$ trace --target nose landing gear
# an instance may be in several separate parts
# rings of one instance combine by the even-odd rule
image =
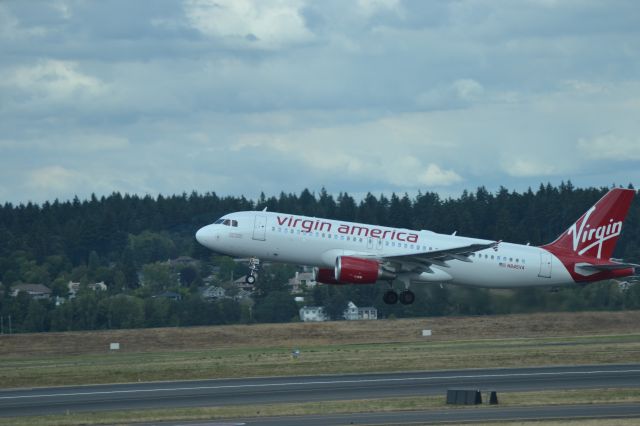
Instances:
[[[260,262],[261,261],[257,258],[253,257],[249,259],[249,267],[250,271],[248,275],[246,276],[245,281],[246,283],[250,284],[254,284],[256,281],[256,275],[259,268]]]

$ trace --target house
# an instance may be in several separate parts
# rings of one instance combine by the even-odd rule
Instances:
[[[224,288],[215,286],[209,286],[201,289],[201,295],[203,299],[210,301],[214,301],[226,297],[226,292]]]
[[[253,293],[243,289],[239,289],[238,293],[234,296],[234,300],[239,301],[250,299]]]
[[[41,299],[48,300],[51,296],[52,291],[47,287],[41,284],[20,284],[14,285],[11,289],[11,296],[16,297],[21,292],[25,292],[34,299]]]
[[[164,298],[175,301],[180,301],[182,298],[182,296],[175,292],[167,291],[160,294],[152,296],[152,298]]]
[[[212,273],[212,274],[208,276],[203,278],[202,281],[206,286],[210,286],[214,284],[215,281],[216,283],[216,274]]]
[[[305,306],[299,310],[299,316],[301,321],[306,322],[319,322],[326,321],[330,318],[325,314],[323,307]]]
[[[343,318],[346,320],[377,320],[377,309],[373,307],[357,307],[353,302],[349,302],[348,305],[343,314]]]
[[[616,283],[620,290],[625,291],[626,291],[631,287],[638,283],[635,281],[620,281],[614,280],[613,279],[614,283]]]
[[[184,266],[187,266],[196,264],[197,262],[196,260],[188,256],[180,256],[179,258],[173,259],[168,260],[167,262],[171,267],[176,268]]]
[[[315,277],[313,272],[296,272],[295,276],[289,279],[288,283],[291,289],[291,294],[296,294],[301,293],[304,287],[312,287],[316,285]]]
[[[80,282],[75,282],[69,281],[68,286],[67,284],[69,295],[69,299],[75,298],[80,288]],[[87,288],[94,291],[106,291],[107,287],[103,280],[102,282],[87,284]]]

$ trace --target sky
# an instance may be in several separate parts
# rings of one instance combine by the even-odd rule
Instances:
[[[577,187],[640,184],[640,3],[636,1],[512,0],[409,1],[395,0],[167,0],[35,1],[7,0],[0,2],[0,202],[21,203],[125,193],[156,196],[195,191],[252,198],[325,188],[332,195],[345,191],[352,195],[433,192],[450,197],[481,186],[495,192],[500,186],[519,191],[569,180]]]

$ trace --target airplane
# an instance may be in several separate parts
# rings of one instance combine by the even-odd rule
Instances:
[[[245,280],[254,284],[261,259],[279,262],[313,266],[317,282],[333,285],[389,283],[389,289],[384,293],[383,300],[388,304],[401,303],[407,305],[414,302],[416,296],[410,289],[411,284],[430,283],[447,283],[487,288],[517,288],[529,286],[561,287],[635,275],[639,266],[611,258],[635,192],[629,189],[613,188],[606,194],[553,242],[539,247],[435,233],[427,230],[419,231],[280,213],[264,211],[243,211],[228,214],[197,231],[196,238],[200,244],[219,253],[237,257],[250,257],[250,272]],[[395,280],[400,281],[405,287],[399,294],[392,288]]]

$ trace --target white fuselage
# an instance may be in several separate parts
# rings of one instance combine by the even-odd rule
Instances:
[[[417,231],[277,213],[252,211],[232,213],[222,217],[237,226],[218,224],[208,225],[198,231],[197,238],[202,244],[217,252],[238,257],[255,257],[266,260],[326,268],[333,268],[338,256],[386,257],[425,253],[477,243],[484,244],[492,241],[433,233],[429,230]],[[513,288],[531,286],[556,286],[574,284],[573,280],[560,260],[548,251],[538,247],[506,243],[500,243],[496,247],[479,251],[469,256],[470,263],[460,260],[448,260],[445,265],[431,265],[432,273],[406,274],[411,282],[445,282],[464,285],[493,288]]]

